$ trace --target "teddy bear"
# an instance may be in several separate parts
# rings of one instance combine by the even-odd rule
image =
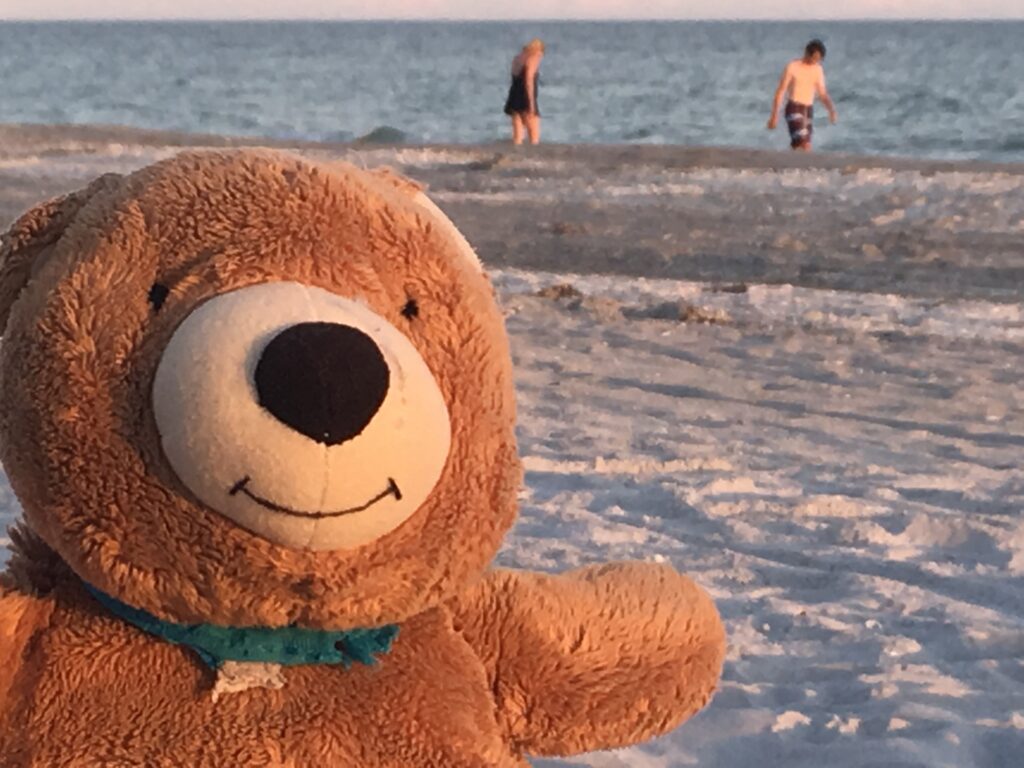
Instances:
[[[23,509],[0,593],[0,759],[1,766],[360,766],[449,768],[525,766],[529,756],[562,756],[632,744],[667,732],[708,703],[721,674],[726,637],[713,600],[696,584],[667,565],[629,562],[594,565],[556,574],[497,568],[490,564],[514,519],[522,476],[515,439],[515,408],[510,348],[492,285],[470,245],[422,188],[398,174],[264,150],[192,150],[126,175],[103,175],[85,188],[33,208],[11,226],[0,249],[0,458]]]

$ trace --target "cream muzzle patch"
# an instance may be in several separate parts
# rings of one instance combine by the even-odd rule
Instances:
[[[283,546],[320,551],[355,548],[387,534],[413,515],[433,490],[445,466],[452,436],[449,415],[437,382],[414,345],[400,330],[359,301],[292,281],[252,286],[223,294],[198,306],[176,329],[158,365],[153,387],[154,413],[164,452],[178,477],[204,504],[252,532]]]

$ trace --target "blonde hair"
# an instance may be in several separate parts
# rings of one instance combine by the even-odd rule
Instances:
[[[534,38],[523,47],[524,51],[531,52],[538,51],[544,54],[545,50],[545,44],[540,38]]]

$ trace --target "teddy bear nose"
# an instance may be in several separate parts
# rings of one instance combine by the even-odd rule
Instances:
[[[262,352],[255,370],[255,383],[260,405],[280,421],[317,442],[331,446],[340,444],[360,434],[375,416],[387,394],[390,380],[389,369],[376,343],[362,331],[343,324],[320,322],[306,322],[289,327],[273,338]]]

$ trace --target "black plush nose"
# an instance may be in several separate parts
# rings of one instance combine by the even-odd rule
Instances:
[[[280,421],[312,439],[329,446],[340,444],[360,434],[374,417],[387,395],[390,376],[386,362],[374,341],[361,331],[345,325],[320,322],[308,322],[289,327],[271,340],[262,353],[256,367],[255,380],[259,403]]]

